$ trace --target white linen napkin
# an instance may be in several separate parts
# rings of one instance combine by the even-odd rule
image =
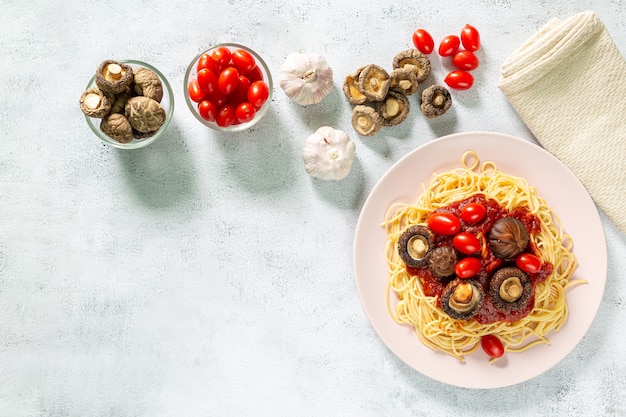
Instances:
[[[563,21],[556,19],[551,20],[509,57],[502,65],[502,73],[498,86],[542,146],[563,162],[580,180],[596,203],[622,232],[626,232],[626,62],[616,47],[605,26],[594,12],[586,11]]]

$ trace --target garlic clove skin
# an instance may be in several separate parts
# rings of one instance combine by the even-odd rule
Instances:
[[[306,140],[304,145],[302,154],[305,165],[306,172],[315,177],[325,180],[340,180],[346,177],[350,172],[355,153],[355,144],[344,131],[335,129],[327,126],[322,126]]]
[[[314,53],[306,53],[296,52],[288,55],[281,69],[280,73],[279,84],[289,98],[298,104],[304,106],[318,103],[329,94],[333,87],[333,71],[322,56]]]

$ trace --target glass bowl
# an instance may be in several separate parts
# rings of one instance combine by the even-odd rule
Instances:
[[[101,119],[92,117],[85,115],[88,124],[94,134],[104,142],[111,146],[122,149],[135,149],[144,147],[154,142],[161,137],[168,127],[173,115],[174,109],[174,97],[172,89],[166,77],[156,68],[151,65],[141,61],[135,60],[119,60],[118,62],[130,65],[134,70],[143,67],[150,69],[159,77],[162,84],[163,92],[163,97],[160,103],[166,112],[166,118],[162,126],[151,136],[144,138],[133,138],[129,143],[121,143],[111,138],[102,132],[99,126]],[[95,80],[95,74],[90,80],[86,88],[96,87]]]
[[[253,126],[260,121],[267,112],[271,102],[273,90],[273,83],[271,74],[267,65],[260,55],[253,50],[243,45],[235,43],[222,43],[215,45],[208,49],[203,51],[193,58],[188,67],[184,79],[184,90],[185,100],[190,110],[199,122],[208,127],[215,130],[225,132],[237,132],[245,130]],[[256,110],[253,120],[223,127],[214,122],[206,120],[199,114],[198,103],[193,101],[189,95],[189,86],[197,77],[198,72],[197,67],[199,61],[205,54],[209,54],[219,47],[227,47],[231,52],[238,49],[242,49],[254,57],[258,68],[262,75],[262,79],[267,85],[269,92],[268,98],[262,106]],[[245,72],[240,75],[246,75]]]

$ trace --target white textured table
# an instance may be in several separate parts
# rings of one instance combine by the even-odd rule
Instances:
[[[507,388],[479,392],[446,386],[418,374],[395,357],[375,334],[361,307],[352,272],[352,242],[359,211],[375,183],[402,155],[434,138],[455,132],[489,130],[535,140],[496,86],[503,60],[551,17],[566,18],[579,11],[593,8],[605,23],[623,55],[626,51],[626,9],[621,1],[480,1],[469,7],[454,2],[298,1],[159,2],[91,1],[61,3],[48,0],[36,3],[8,0],[0,5],[0,292],[0,417],[60,416],[308,416],[547,415],[626,416],[624,345],[626,238],[602,216],[608,245],[609,267],[605,297],[591,330],[574,351],[555,367],[531,381]],[[411,46],[411,33],[418,27],[427,27],[436,38],[459,31],[466,22],[480,28],[483,44],[475,88],[456,94],[452,113],[431,122],[420,116],[373,138],[358,138],[349,123],[350,107],[339,90],[344,77],[363,64],[375,63],[388,67],[394,54]],[[187,63],[196,53],[218,41],[248,44],[265,57],[276,80],[286,55],[297,50],[323,54],[335,72],[335,89],[323,103],[305,109],[294,104],[276,86],[271,110],[257,127],[236,135],[218,134],[201,126],[185,107],[182,84]],[[176,110],[166,137],[145,149],[124,152],[105,145],[92,135],[78,107],[78,98],[99,61],[107,59],[140,59],[161,68],[174,87]],[[300,154],[304,138],[323,124],[349,131],[358,148],[351,176],[340,182],[321,182],[305,174]],[[441,81],[445,73],[440,60],[433,59],[433,75]]]

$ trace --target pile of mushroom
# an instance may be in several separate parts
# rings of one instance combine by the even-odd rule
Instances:
[[[166,116],[166,111],[160,103],[163,97],[163,89],[162,82],[154,71],[144,67],[140,67],[133,69],[130,65],[113,60],[104,60],[97,68],[95,76],[95,86],[89,88],[80,95],[80,107],[83,113],[90,117],[102,119],[100,123],[100,128],[102,132],[115,141],[122,143],[128,143],[134,138],[139,139],[153,136],[165,122]]]
[[[515,265],[514,258],[529,247],[529,234],[523,222],[513,217],[506,216],[495,221],[485,239],[489,249],[493,255],[501,260],[501,266],[491,274],[483,271],[480,264],[473,274],[465,276],[459,266],[469,259],[478,259],[454,244],[449,244],[447,240],[439,239],[441,232],[424,225],[413,225],[406,228],[399,236],[397,246],[397,253],[407,267],[422,270],[440,282],[443,289],[440,294],[439,303],[444,312],[454,319],[467,320],[475,316],[489,302],[498,310],[504,313],[525,310],[533,300],[533,285],[530,275]]]
[[[375,64],[370,64],[359,68],[352,74],[346,76],[343,86],[343,92],[349,102],[354,105],[351,119],[352,125],[359,135],[366,136],[374,136],[384,127],[397,125],[406,120],[410,110],[410,103],[407,97],[418,92],[418,86],[427,79],[431,72],[431,66],[429,58],[424,54],[416,49],[410,49],[398,53],[394,58],[392,64],[393,69],[390,74],[383,68]],[[439,116],[449,109],[451,102],[451,96],[445,88],[439,85],[435,85],[422,91],[420,108],[426,117],[431,118]]]

